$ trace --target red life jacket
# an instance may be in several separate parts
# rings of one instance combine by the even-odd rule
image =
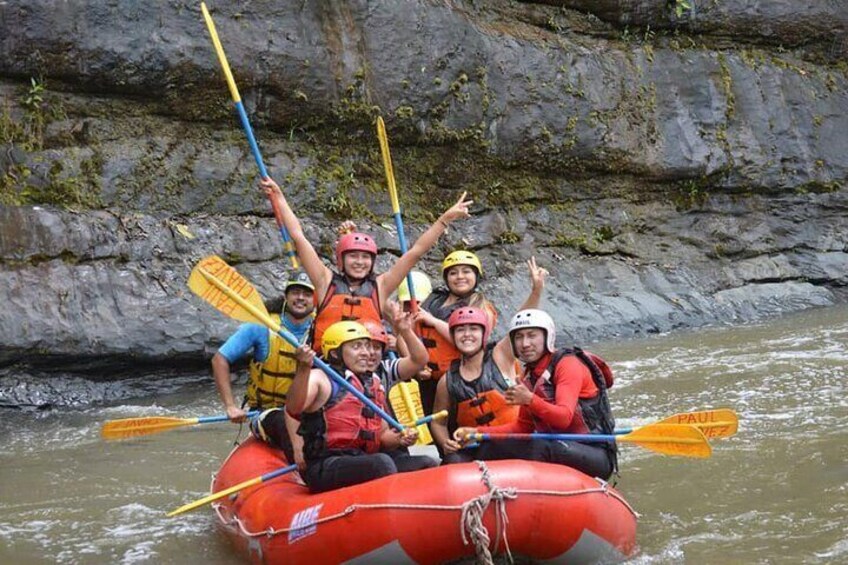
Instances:
[[[454,361],[445,375],[449,402],[448,428],[451,435],[459,427],[495,426],[512,422],[518,418],[519,406],[507,404],[503,394],[510,385],[502,374],[492,357],[493,346],[489,346],[484,355],[482,375],[472,381],[466,381],[460,374],[460,360]]]
[[[555,404],[556,393],[554,379],[557,367],[561,360],[567,356],[576,356],[589,370],[598,393],[593,398],[579,398],[577,409],[571,422],[563,423],[562,427],[552,427],[533,416],[535,430],[541,432],[564,433],[577,433],[614,434],[615,421],[608,400],[607,389],[613,385],[613,375],[607,364],[598,356],[575,347],[559,349],[551,356],[547,366],[538,377],[534,376],[534,372],[527,367],[524,379],[525,386],[549,403]]]
[[[304,439],[303,453],[308,460],[320,459],[332,454],[332,451],[362,451],[366,453],[376,453],[380,448],[380,433],[382,426],[382,418],[345,389],[333,383],[334,388],[330,398],[322,408],[315,412],[302,414],[300,427],[298,432]],[[364,376],[367,386],[356,375],[349,371],[345,371],[346,380],[381,408],[386,409],[386,394],[380,379],[377,375],[370,373]]]
[[[329,287],[322,303],[319,307],[313,324],[312,343],[313,349],[320,354],[323,334],[333,324],[340,321],[354,321],[370,319],[380,324],[382,319],[376,279],[372,273],[356,290],[352,290],[345,276],[334,273]]]

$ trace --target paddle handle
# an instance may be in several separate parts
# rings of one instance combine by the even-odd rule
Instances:
[[[448,416],[448,410],[443,410],[423,417],[415,421],[414,426],[418,427],[417,426],[428,423],[433,420],[437,420],[442,419]]]
[[[228,421],[229,417],[225,415],[220,415],[216,416],[199,417],[196,419],[198,424],[221,422]],[[246,418],[254,418],[260,414],[260,410],[252,410],[246,413]]]

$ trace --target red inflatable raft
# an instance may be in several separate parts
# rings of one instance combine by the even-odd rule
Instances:
[[[635,552],[636,515],[615,489],[568,467],[543,463],[511,460],[454,465],[397,475],[317,495],[310,494],[295,472],[243,490],[214,507],[227,536],[255,562],[320,565],[332,563],[440,563],[466,559],[485,561],[497,553],[554,563],[588,563],[621,561]],[[212,490],[216,492],[287,465],[283,455],[250,438],[232,452],[213,481]]]

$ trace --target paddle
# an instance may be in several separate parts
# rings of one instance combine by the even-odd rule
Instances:
[[[405,254],[408,249],[393,168],[384,121],[379,115],[376,122],[377,131],[392,208],[401,254]],[[398,392],[393,399],[390,394],[390,400],[395,411],[401,421],[411,422],[417,413],[423,413],[422,403],[418,383],[414,381],[400,383],[391,390]],[[406,276],[407,286],[409,290],[412,312],[416,313],[419,307],[416,299],[411,270]],[[426,445],[432,443],[433,440],[426,426],[420,426],[417,444]]]
[[[390,403],[398,420],[403,424],[407,426],[411,426],[415,420],[424,414],[423,408],[420,395],[420,388],[417,381],[399,382],[390,389],[388,397]],[[427,426],[423,424],[416,424],[418,431],[418,438],[415,445],[427,445],[432,443],[433,439]]]
[[[738,430],[738,416],[732,409],[714,409],[676,414],[655,423],[662,424],[686,424],[691,425],[701,430],[706,438],[723,438],[730,437],[736,434]],[[634,427],[614,431],[616,435],[633,433]]]
[[[188,418],[162,417],[146,417],[111,420],[104,423],[101,430],[101,436],[107,440],[128,438],[154,434],[167,431],[174,428],[201,424],[230,421],[226,415],[215,416]],[[257,416],[260,411],[250,411],[245,415],[249,418]]]
[[[217,256],[209,256],[200,261],[191,272],[188,283],[189,288],[198,296],[229,317],[246,322],[251,322],[263,325],[276,332],[294,347],[299,347],[300,343],[294,335],[271,319],[256,289],[233,268]],[[321,359],[316,356],[312,364],[322,370],[340,386],[352,394],[394,428],[402,432],[404,427],[370,399],[352,385]]]
[[[698,458],[708,458],[711,454],[711,447],[703,433],[694,426],[679,424],[652,424],[637,429],[625,435],[583,434],[529,433],[506,433],[498,434],[478,433],[468,434],[462,441],[478,441],[511,439],[532,440],[536,439],[545,440],[592,442],[625,442],[632,443],[661,454]]]
[[[405,254],[408,250],[408,246],[405,235],[398,195],[385,126],[382,117],[378,116],[376,124],[380,146],[395,223],[398,234],[399,243],[401,254]],[[411,272],[411,270],[406,276],[413,312],[417,312],[418,308]]]
[[[201,10],[219,61],[226,79],[235,107],[255,161],[263,179],[270,178],[268,174],[252,129],[221,43],[217,34],[214,22],[205,4],[201,2]],[[283,222],[281,213],[273,198],[270,198],[273,211],[284,245],[284,250],[292,265],[293,269],[297,270],[299,265],[294,245]]]
[[[167,516],[172,517],[195,509],[230,495],[248,487],[253,486],[294,471],[298,468],[296,464],[292,464],[249,480],[243,482],[224,490],[207,496],[196,501],[182,506],[168,513]]]

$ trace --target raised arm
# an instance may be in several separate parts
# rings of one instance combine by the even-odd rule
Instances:
[[[300,345],[295,354],[298,362],[295,377],[287,393],[286,410],[292,417],[298,418],[302,412],[313,412],[319,409],[328,398],[330,385],[327,376],[320,370],[312,368],[312,363],[315,353],[308,345]]]
[[[432,327],[445,339],[452,342],[452,340],[447,322],[437,318],[429,312],[422,310],[420,312],[420,320],[424,323]]]
[[[285,198],[276,182],[270,178],[259,180],[260,186],[265,193],[276,202],[278,208],[281,212],[283,222],[291,237],[304,270],[315,287],[319,304],[323,299],[331,280],[332,272],[323,263],[313,246],[305,237],[301,224]]]
[[[398,377],[404,381],[409,380],[425,367],[430,358],[426,348],[420,338],[414,333],[413,328],[418,316],[403,312],[398,304],[393,301],[387,301],[387,311],[391,317],[391,322],[396,335],[400,337],[405,346],[406,354],[400,358],[398,366]]]
[[[422,256],[434,246],[438,239],[446,230],[449,224],[458,219],[465,218],[470,216],[468,209],[474,200],[466,200],[466,192],[463,192],[458,201],[446,211],[418,238],[413,246],[402,256],[398,259],[390,269],[377,278],[381,300],[390,295],[400,284],[403,279]]]
[[[537,266],[534,255],[527,262],[530,280],[531,280],[531,289],[529,294],[525,301],[519,308],[519,310],[532,309],[538,308],[542,293],[544,289],[546,278],[549,274],[547,270]]]
[[[546,269],[537,266],[534,256],[527,262],[529,275],[531,282],[531,290],[526,300],[521,306],[519,310],[538,307],[548,272]],[[508,369],[510,375],[514,375],[514,369],[515,359],[509,333],[509,331],[496,345],[493,352],[493,357],[496,363],[505,376]]]

